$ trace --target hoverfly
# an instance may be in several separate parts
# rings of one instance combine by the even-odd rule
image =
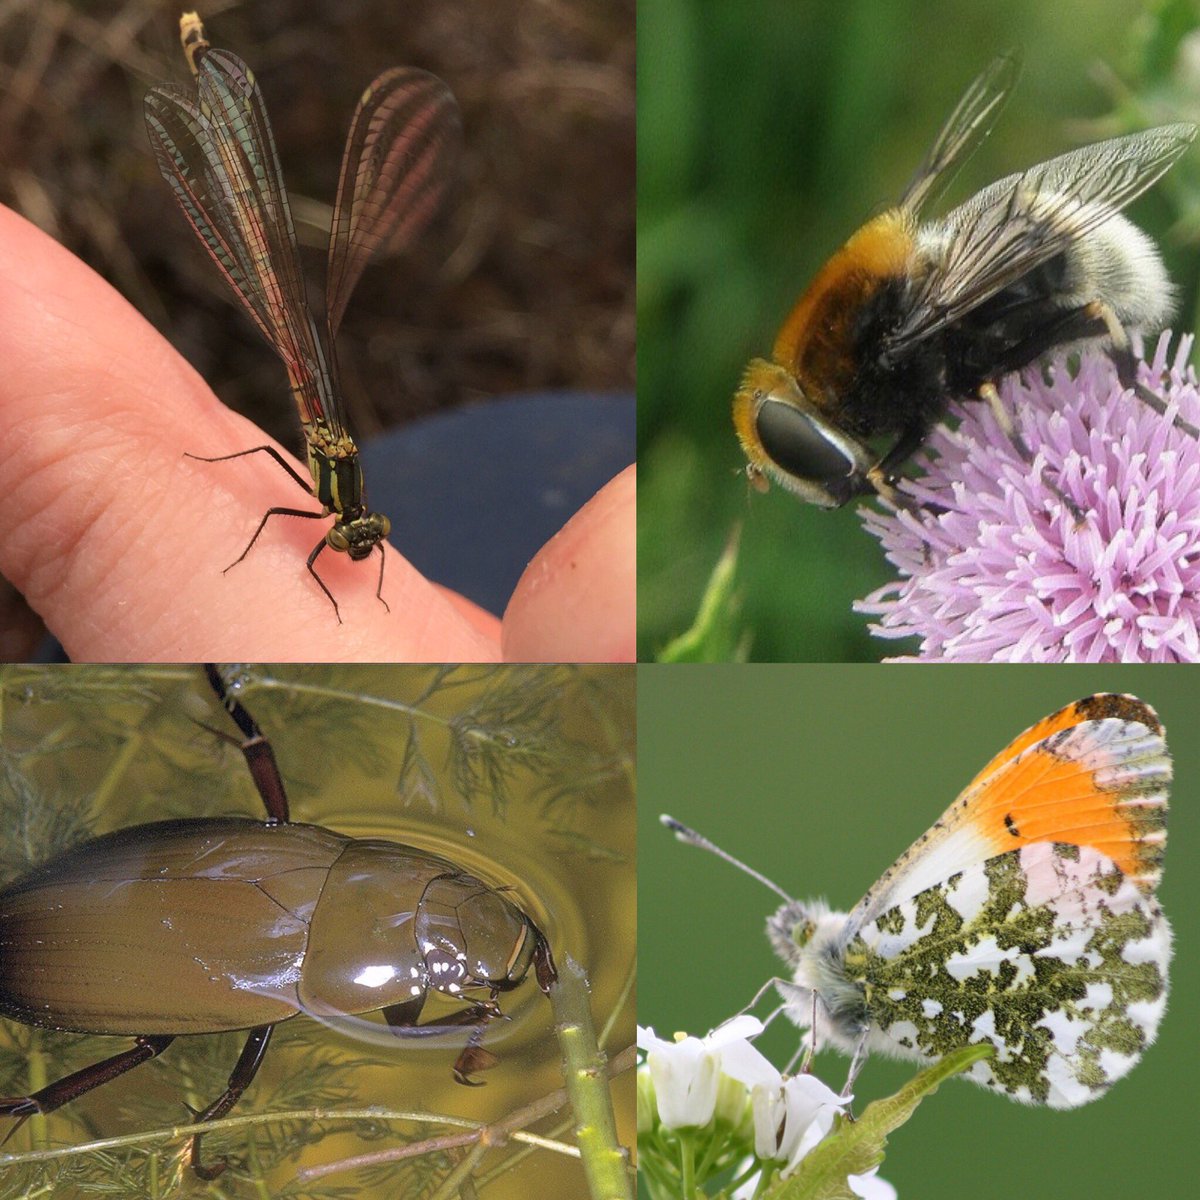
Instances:
[[[1022,457],[1031,458],[1000,401],[996,383],[1052,351],[1087,342],[1100,343],[1112,354],[1126,386],[1134,386],[1130,334],[1159,330],[1170,317],[1174,292],[1153,241],[1119,212],[1160,178],[1195,140],[1196,125],[1177,123],[1089,145],[995,182],[940,219],[922,222],[921,213],[992,130],[1016,78],[1018,61],[1012,53],[995,59],[965,92],[899,201],[858,230],[824,265],[792,309],[776,339],[771,360],[751,360],[733,400],[733,417],[751,480],[761,491],[772,479],[808,502],[828,509],[873,492],[904,508],[914,503],[896,488],[898,468],[922,445],[953,399],[986,401]],[[1141,388],[1138,393],[1162,412],[1162,400]]]

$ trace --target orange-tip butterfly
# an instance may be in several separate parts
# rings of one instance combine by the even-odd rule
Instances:
[[[849,914],[830,910],[823,902],[798,902],[752,871],[787,900],[767,921],[768,938],[793,975],[775,982],[788,1016],[810,1035],[814,1049],[829,1043],[852,1055],[851,1081],[868,1053],[928,1062],[967,1044],[990,1042],[995,1053],[966,1071],[966,1077],[1022,1102],[1069,1109],[1093,1100],[1131,1070],[1156,1035],[1166,1004],[1172,932],[1155,896],[1165,850],[1167,793],[1172,771],[1161,724],[1151,707],[1132,696],[1101,694],[1078,701],[1036,724],[989,762],[939,820],[898,859]],[[669,817],[663,819],[684,841],[717,849]]]

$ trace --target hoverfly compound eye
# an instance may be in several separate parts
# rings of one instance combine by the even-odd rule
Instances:
[[[805,412],[786,402],[768,397],[761,403],[756,416],[756,429],[764,451],[780,470],[801,480],[824,484],[836,483],[855,472],[856,462],[841,444],[841,439],[834,440],[828,427],[813,414]]]
[[[807,502],[823,508],[840,507],[864,490],[868,473],[876,459],[873,450],[824,414],[795,376],[779,364],[756,358],[749,364],[733,400],[734,428],[751,467],[747,475],[751,485],[763,492],[768,478]]]

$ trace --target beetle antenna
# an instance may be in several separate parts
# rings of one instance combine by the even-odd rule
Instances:
[[[789,903],[795,904],[795,899],[772,881],[759,872],[722,849],[710,840],[667,814],[662,814],[659,821],[674,833],[677,839],[683,843],[708,851],[739,869],[767,887]]]

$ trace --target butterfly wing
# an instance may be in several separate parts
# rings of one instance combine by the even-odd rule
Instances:
[[[845,975],[863,989],[872,1051],[913,1058],[937,1058],[967,1044],[991,1042],[994,1056],[974,1065],[967,1077],[1023,1102],[1068,1109],[1090,1101],[1131,1070],[1156,1034],[1166,1003],[1172,933],[1157,903],[1097,850],[1041,841],[998,855],[904,901],[860,928],[845,949]]]
[[[1017,738],[985,767],[928,832],[922,835],[881,878],[853,910],[850,923],[853,927],[967,868],[1014,849],[1043,841],[1092,847],[1110,859],[1147,894],[1152,893],[1160,876],[1166,836],[1167,788],[1171,778],[1170,761],[1159,720],[1151,707],[1135,697],[1103,694],[1077,701],[1038,723]]]
[[[991,1041],[996,1054],[973,1067],[968,1077],[1025,1102],[1068,1108],[1088,1102],[1129,1071],[1155,1037],[1166,1000],[1172,934],[1154,896],[1165,843],[1166,790],[1172,774],[1160,723],[1150,707],[1132,697],[1105,695],[1078,701],[1034,726],[990,762],[933,828],[907,852],[849,916],[844,947],[845,979],[861,991],[872,1051],[914,1058],[936,1058],[961,1045]]]

